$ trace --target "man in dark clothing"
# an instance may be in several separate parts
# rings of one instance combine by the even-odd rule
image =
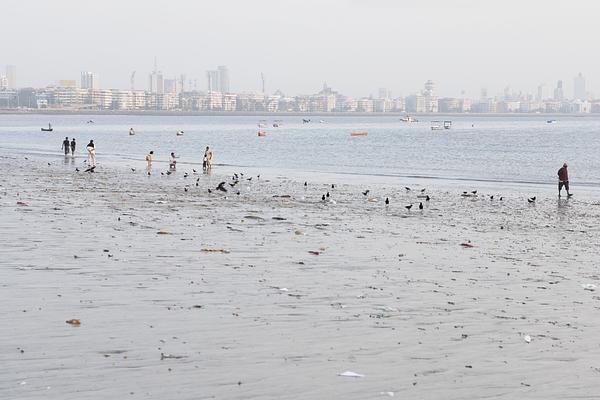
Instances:
[[[69,153],[70,147],[70,143],[68,137],[65,137],[65,139],[62,144],[62,149],[63,147],[65,156],[67,156]]]
[[[74,156],[75,151],[76,147],[76,143],[75,138],[72,138],[71,143],[70,141],[71,155]]]
[[[558,177],[559,181],[558,183],[559,197],[561,197],[561,191],[563,187],[564,186],[566,190],[568,198],[572,196],[569,191],[569,186],[568,167],[566,163],[564,163],[562,167],[558,171]]]

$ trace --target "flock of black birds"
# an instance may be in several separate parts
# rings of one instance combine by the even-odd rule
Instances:
[[[238,185],[242,180],[252,181],[253,177],[244,177],[244,173],[234,173],[231,177],[232,182],[221,181],[214,189],[208,188],[209,195],[215,191],[227,193]],[[421,198],[428,202],[432,199],[426,192],[426,188],[422,188],[416,198]],[[461,192],[463,197],[477,197],[478,191],[474,190],[469,192],[465,191]],[[321,201],[325,202],[331,199],[331,193],[328,191],[321,196]],[[537,196],[527,197],[527,201],[530,205],[536,202]],[[160,172],[162,176],[174,174],[175,170],[168,170],[164,172]],[[95,172],[96,166],[91,166],[83,171],[91,173]],[[418,205],[419,210],[424,210],[424,205],[421,200]],[[403,207],[409,211],[412,209],[413,205],[412,203]],[[363,196],[368,196],[371,191],[368,189],[362,192]],[[386,206],[390,206],[390,200],[387,196],[384,202]],[[190,175],[187,171],[183,173],[183,178],[188,178]],[[411,187],[405,186],[404,189],[408,192],[412,191]],[[494,195],[489,195],[489,200],[493,200],[497,197]],[[197,178],[195,184],[198,188],[200,179],[201,178]],[[504,196],[498,196],[499,202],[504,200]],[[308,188],[308,182],[306,180],[303,187]],[[184,189],[185,193],[189,191],[188,185]],[[131,167],[131,171],[136,173],[136,168]],[[240,190],[236,190],[236,195],[241,195]],[[191,169],[195,175],[198,171],[195,169]],[[80,168],[75,168],[75,172],[80,172]],[[335,184],[331,184],[331,189],[335,189]],[[151,176],[151,172],[149,170],[146,175]],[[260,174],[255,177],[260,180]],[[49,167],[52,164],[48,162]],[[87,159],[82,162],[86,163]],[[226,185],[231,188],[227,189]]]

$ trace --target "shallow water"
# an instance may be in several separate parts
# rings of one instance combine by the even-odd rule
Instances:
[[[408,124],[400,122],[398,116],[352,117],[322,117],[325,123],[302,124],[302,117],[282,117],[283,128],[266,128],[267,138],[259,138],[257,123],[260,119],[268,119],[270,127],[275,117],[219,116],[95,116],[73,115],[0,115],[0,148],[8,152],[33,152],[61,154],[60,145],[65,136],[78,138],[80,155],[89,138],[95,140],[100,161],[142,160],[149,150],[154,150],[156,159],[165,161],[172,150],[179,155],[182,163],[201,163],[204,148],[208,145],[214,149],[216,163],[239,167],[253,167],[281,169],[303,173],[310,172],[356,174],[375,176],[430,178],[449,180],[488,181],[500,183],[555,184],[557,169],[566,161],[570,164],[571,181],[579,186],[600,187],[600,117],[562,117],[554,124],[545,123],[548,117],[500,117],[452,116],[453,128],[447,131],[430,131],[431,117],[423,117],[419,123]],[[39,128],[45,126],[51,121],[55,129],[52,133],[41,132]],[[368,137],[350,137],[352,131],[368,131]],[[138,133],[131,137],[127,133],[131,126]],[[184,130],[184,136],[175,136],[176,130]],[[312,121],[319,121],[320,117],[313,117]],[[85,123],[91,119],[96,123]]]

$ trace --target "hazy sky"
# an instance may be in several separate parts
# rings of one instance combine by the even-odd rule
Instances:
[[[0,4],[0,68],[9,63],[17,66],[18,86],[45,86],[60,79],[78,79],[82,70],[98,72],[102,88],[128,88],[130,71],[137,71],[136,88],[145,90],[156,55],[159,68],[168,77],[184,74],[190,79],[197,79],[199,89],[206,89],[205,71],[224,64],[230,68],[232,91],[260,89],[260,73],[265,72],[268,92],[279,88],[287,94],[306,94],[318,91],[325,80],[334,89],[353,96],[376,94],[379,87],[387,87],[397,96],[419,91],[427,78],[436,81],[439,95],[459,95],[463,89],[470,96],[478,96],[481,87],[487,87],[490,95],[500,93],[507,84],[513,89],[534,93],[538,84],[546,83],[546,93],[550,94],[558,79],[564,80],[567,95],[572,96],[572,78],[580,71],[587,77],[588,90],[600,96],[600,54],[598,50],[600,1],[512,0],[497,1],[477,0],[213,0],[209,1],[169,0],[104,0],[100,1],[70,0],[3,0]]]

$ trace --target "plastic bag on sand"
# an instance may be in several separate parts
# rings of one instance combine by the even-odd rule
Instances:
[[[365,376],[365,375],[357,373],[350,371],[344,371],[346,372],[339,373],[338,376],[348,377],[357,378],[361,378]]]

